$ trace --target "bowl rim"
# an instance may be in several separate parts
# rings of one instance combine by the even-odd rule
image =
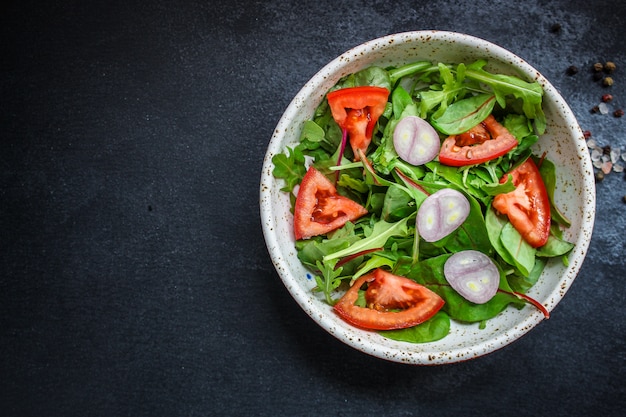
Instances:
[[[581,129],[571,109],[553,85],[541,74],[523,59],[503,47],[484,39],[463,33],[437,30],[421,30],[395,33],[372,39],[354,47],[339,55],[324,66],[308,80],[290,102],[277,124],[267,149],[261,174],[260,201],[261,220],[265,241],[271,259],[279,276],[291,295],[312,319],[329,333],[346,344],[369,355],[396,362],[418,365],[432,365],[458,362],[489,354],[511,343],[526,334],[544,319],[544,315],[538,311],[532,312],[505,336],[497,335],[472,347],[462,347],[447,350],[444,355],[434,355],[432,351],[416,350],[409,352],[401,348],[407,344],[391,342],[384,346],[376,343],[372,346],[362,340],[355,341],[363,330],[346,328],[338,331],[335,323],[328,314],[317,311],[308,304],[306,298],[311,298],[310,291],[300,288],[288,270],[283,267],[282,254],[276,252],[280,246],[276,232],[276,224],[267,194],[271,191],[269,186],[273,181],[271,156],[282,151],[281,138],[292,120],[300,110],[299,102],[305,97],[311,97],[322,83],[329,83],[328,76],[331,70],[336,72],[346,68],[354,58],[362,57],[373,50],[392,44],[421,42],[425,39],[442,41],[453,40],[466,46],[486,48],[515,69],[521,71],[523,76],[538,81],[544,89],[544,95],[552,98],[558,103],[573,134],[582,140],[577,149],[581,167],[591,173],[584,176],[581,189],[584,193],[583,203],[586,221],[581,223],[581,231],[574,250],[570,256],[574,259],[544,303],[548,311],[552,311],[563,297],[580,271],[591,239],[595,217],[595,184],[591,162]]]

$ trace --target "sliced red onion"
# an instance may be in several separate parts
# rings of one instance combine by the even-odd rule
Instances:
[[[470,205],[465,195],[460,192],[453,189],[441,189],[425,199],[419,208],[417,214],[416,225],[421,237],[428,242],[435,242],[447,236],[459,227],[469,215]]]
[[[457,291],[460,295],[469,301],[478,304],[483,304],[490,300],[496,293],[499,287],[500,275],[498,268],[492,260],[486,255],[481,252],[474,250],[466,250],[454,254],[448,259],[444,265],[444,274],[446,279],[453,289]]]
[[[440,147],[440,140],[438,135],[434,128],[425,120],[417,116],[407,116],[400,120],[396,126],[393,135],[393,139],[394,147],[399,157],[405,161],[413,165],[422,165],[434,159],[438,154]]]

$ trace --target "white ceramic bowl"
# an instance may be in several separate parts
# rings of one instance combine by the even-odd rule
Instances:
[[[555,197],[558,205],[572,221],[572,226],[564,233],[565,238],[576,244],[570,256],[569,266],[564,266],[560,259],[550,262],[537,283],[528,293],[551,312],[566,293],[581,267],[591,238],[595,215],[595,186],[591,162],[583,134],[570,108],[554,87],[536,70],[518,56],[485,40],[463,34],[439,31],[418,31],[395,34],[369,41],[346,52],[329,63],[309,80],[291,102],[278,123],[268,147],[262,170],[260,189],[260,208],[263,231],[270,256],[282,281],[295,300],[311,318],[336,338],[365,353],[388,360],[412,364],[441,364],[468,360],[494,351],[512,342],[528,332],[545,318],[541,312],[529,305],[520,310],[510,307],[487,323],[486,328],[480,330],[477,324],[460,324],[453,321],[450,334],[439,341],[422,344],[414,344],[389,340],[376,333],[358,329],[345,323],[324,300],[312,292],[315,283],[310,274],[297,259],[288,196],[279,190],[284,184],[272,176],[272,157],[297,143],[303,122],[311,117],[327,91],[342,77],[371,65],[399,65],[419,60],[468,63],[480,58],[488,59],[487,70],[521,76],[529,81],[537,80],[545,89],[544,108],[547,119],[547,130],[536,146],[535,153],[540,154],[546,151],[549,158],[557,164],[558,183]]]

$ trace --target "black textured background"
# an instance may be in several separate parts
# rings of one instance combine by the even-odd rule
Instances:
[[[455,416],[459,415],[572,416],[618,416],[626,405],[625,256],[625,174],[612,173],[597,185],[598,210],[593,239],[580,275],[550,318],[514,344],[475,361],[436,367],[405,366],[370,357],[338,342],[312,322],[290,297],[271,265],[262,237],[258,205],[260,171],[265,149],[281,114],[304,83],[328,61],[364,41],[395,32],[425,29],[453,30],[481,37],[512,50],[544,74],[569,102],[580,123],[601,144],[626,150],[626,119],[589,112],[604,93],[612,92],[611,110],[626,106],[625,2],[613,1],[346,1],[72,1],[7,1],[0,6],[0,416],[89,416],[324,415]],[[618,64],[611,89],[592,81],[591,64],[608,60]],[[565,74],[570,64],[581,69],[574,77]]]

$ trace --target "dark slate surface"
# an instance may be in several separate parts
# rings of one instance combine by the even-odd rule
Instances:
[[[406,1],[394,6],[391,2],[285,1],[70,1],[60,2],[8,1],[0,7],[0,414],[4,416],[407,415],[617,416],[626,405],[625,252],[625,175],[612,173],[597,185],[598,209],[595,232],[581,273],[552,316],[519,341],[481,359],[435,368],[401,365],[370,357],[340,343],[312,322],[290,297],[272,266],[263,241],[258,210],[258,188],[263,154],[280,115],[303,84],[328,61],[361,42],[394,32],[423,29],[454,30],[485,38],[518,54],[543,73],[567,99],[581,124],[600,144],[626,149],[626,119],[589,112],[605,92],[614,94],[611,110],[626,106],[625,4],[617,1]],[[592,80],[589,68],[595,61],[616,61],[615,84],[608,90]],[[570,64],[581,68],[575,76],[565,75]]]

